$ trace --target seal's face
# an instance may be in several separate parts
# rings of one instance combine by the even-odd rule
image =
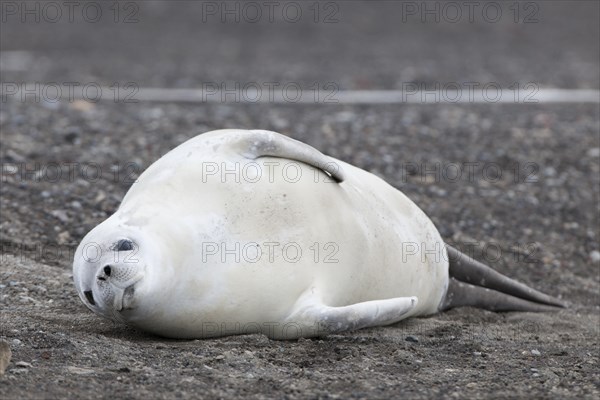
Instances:
[[[126,312],[136,307],[136,293],[142,288],[146,267],[144,260],[144,252],[138,240],[131,235],[115,234],[114,230],[95,229],[86,236],[76,251],[73,273],[74,283],[81,299],[91,310],[105,317],[118,321],[124,321]]]

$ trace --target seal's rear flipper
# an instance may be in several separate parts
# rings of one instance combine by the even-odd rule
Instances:
[[[458,307],[469,306],[486,309],[492,311],[525,311],[532,312],[553,311],[557,310],[556,306],[550,306],[526,300],[488,288],[473,285],[451,278],[445,300],[442,306],[442,310]]]
[[[451,279],[443,309],[461,306],[471,306],[483,308],[495,311],[545,311],[556,310],[556,307],[565,307],[564,303],[559,300],[531,288],[501,274],[489,267],[471,258],[452,247],[446,245],[449,258],[449,271]]]
[[[408,317],[419,301],[416,297],[400,297],[383,300],[368,301],[340,307],[332,307],[310,301],[301,303],[297,311],[287,319],[287,323],[308,327],[301,336],[320,336],[328,334],[355,330],[370,327],[390,325]],[[286,337],[287,340],[294,337]]]

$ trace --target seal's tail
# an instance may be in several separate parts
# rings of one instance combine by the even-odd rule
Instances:
[[[557,299],[547,295],[505,276],[485,265],[464,254],[453,247],[446,245],[449,258],[449,265],[450,281],[446,297],[441,309],[446,309],[463,306],[470,306],[482,308],[494,311],[550,311],[555,310],[559,307],[565,307],[564,303]]]

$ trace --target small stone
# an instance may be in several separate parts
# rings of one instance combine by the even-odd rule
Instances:
[[[471,389],[475,388],[477,385],[477,383],[473,382],[471,382],[467,384],[466,387],[466,388]]]
[[[69,232],[67,231],[63,231],[57,235],[57,239],[58,243],[59,244],[63,245],[68,243],[71,237]]]
[[[600,262],[600,251],[595,250],[591,252],[590,253],[590,258],[592,262],[596,263]]]
[[[541,352],[539,350],[535,349],[533,350],[531,350],[531,354],[535,356],[540,356],[541,354]]]
[[[18,339],[17,340],[16,338],[12,340],[11,343],[14,346],[20,346],[22,342]]]
[[[587,151],[587,155],[590,157],[600,157],[600,148],[598,147],[593,147],[595,148],[591,148]]]
[[[405,338],[406,341],[415,343],[419,342],[419,339],[415,336],[410,335]]]
[[[6,369],[9,365],[12,354],[9,344],[5,341],[4,340],[0,340],[0,375],[3,375],[5,373]]]
[[[106,199],[106,195],[103,191],[99,191],[96,196],[94,200],[94,203],[97,204],[101,202],[105,199]]]
[[[76,366],[70,366],[66,368],[69,373],[80,375],[87,375],[95,373],[95,371],[91,369],[75,367]]]
[[[579,224],[576,222],[568,222],[563,224],[563,227],[568,230],[576,230],[579,228]]]
[[[32,366],[32,364],[22,361],[18,361],[20,362],[16,362],[15,365],[20,368],[31,368]]]
[[[51,215],[58,219],[62,222],[65,223],[69,221],[68,215],[67,214],[65,210],[53,210],[52,212],[51,210]]]
[[[77,127],[71,127],[66,129],[65,133],[64,138],[67,143],[73,144],[79,136],[81,134],[81,130]]]
[[[555,176],[556,174],[556,169],[550,166],[551,167],[545,167],[543,171],[546,176]]]
[[[6,150],[6,154],[7,158],[11,161],[22,163],[27,161],[27,159],[18,153],[11,149]]]
[[[19,301],[23,303],[29,303],[29,302],[33,303],[37,303],[37,300],[29,296],[19,296]]]
[[[14,368],[10,370],[11,373],[16,374],[24,374],[28,373],[29,369],[23,368]]]
[[[83,112],[88,112],[94,109],[95,104],[85,100],[77,99],[70,103],[69,106],[71,109]]]
[[[478,351],[472,353],[474,354],[472,355],[476,356],[480,356],[483,354],[480,352],[476,352]]]

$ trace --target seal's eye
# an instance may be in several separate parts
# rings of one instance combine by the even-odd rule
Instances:
[[[118,241],[114,247],[115,251],[129,251],[133,250],[133,242],[129,240],[125,239],[123,239]]]

